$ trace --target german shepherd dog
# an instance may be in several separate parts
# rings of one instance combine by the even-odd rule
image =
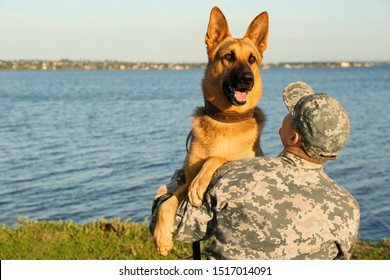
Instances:
[[[192,137],[189,151],[184,162],[185,183],[169,199],[162,203],[158,211],[154,237],[157,250],[160,255],[166,256],[173,247],[173,232],[175,213],[180,202],[188,195],[191,204],[198,207],[202,204],[203,196],[216,170],[226,162],[263,155],[260,145],[260,134],[265,121],[265,117],[261,109],[257,107],[262,95],[262,84],[260,74],[260,64],[267,46],[268,26],[268,13],[264,12],[258,15],[251,23],[242,39],[233,38],[230,33],[226,19],[218,7],[214,7],[211,12],[205,42],[207,46],[208,63],[202,83],[202,89],[205,102],[205,106],[196,109],[192,121]]]

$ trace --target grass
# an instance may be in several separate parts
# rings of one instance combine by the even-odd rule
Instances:
[[[160,257],[156,252],[153,241],[146,223],[142,224],[134,223],[117,219],[108,221],[102,219],[85,225],[79,225],[69,221],[30,221],[26,219],[18,219],[15,227],[8,227],[0,224],[0,259],[33,260],[107,260],[147,260],[170,259],[178,260],[187,259],[192,259],[192,249],[191,244],[176,243],[174,248],[167,258]],[[390,239],[386,238],[376,242],[359,241],[355,249],[353,259],[376,260],[390,260]],[[207,242],[202,242],[202,249],[207,246]]]
[[[377,242],[359,241],[356,246],[354,250],[353,257],[353,259],[358,260],[390,260],[390,238],[382,238],[381,240]]]

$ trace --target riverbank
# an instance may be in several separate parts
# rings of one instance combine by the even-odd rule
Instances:
[[[0,224],[0,259],[5,260],[9,259],[24,260],[101,260],[153,260],[166,259],[179,260],[192,259],[192,249],[191,244],[176,243],[174,249],[167,258],[162,258],[156,253],[153,241],[146,223],[140,224],[129,221],[122,221],[118,219],[109,221],[101,220],[83,225],[79,225],[69,221],[30,221],[26,219],[19,219],[12,228]],[[390,260],[390,239],[386,238],[376,242],[359,241],[353,255],[353,259],[362,260]],[[202,251],[208,242],[202,242]]]

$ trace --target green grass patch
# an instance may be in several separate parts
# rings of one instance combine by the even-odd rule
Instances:
[[[152,237],[149,231],[147,223],[140,224],[116,219],[108,221],[103,219],[83,225],[79,225],[69,221],[32,221],[25,219],[18,219],[16,225],[11,227],[0,225],[0,259],[7,260],[90,260],[147,260],[170,259],[177,260],[192,259],[192,244],[176,242],[174,248],[167,258],[163,258],[156,253]],[[360,241],[357,245],[353,257],[355,259],[372,259],[377,260],[390,259],[390,239],[383,239],[378,242],[370,242]],[[202,248],[206,247],[208,242],[201,242]]]
[[[353,259],[360,260],[390,260],[390,238],[382,238],[381,240],[377,242],[359,241],[356,246],[354,250],[353,257]]]

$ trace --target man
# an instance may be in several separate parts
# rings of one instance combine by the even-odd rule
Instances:
[[[315,93],[310,86],[302,82],[295,82],[287,86],[283,93],[283,100],[289,112],[285,117],[279,132],[284,151],[276,158],[257,157],[228,163],[218,170],[204,197],[203,204],[198,208],[192,206],[187,199],[180,205],[176,215],[174,239],[178,241],[191,242],[213,238],[212,244],[204,251],[207,259],[350,259],[357,238],[360,218],[359,204],[350,193],[338,185],[324,172],[324,163],[329,160],[334,160],[347,141],[350,131],[350,125],[347,113],[338,101],[326,94]],[[182,183],[183,177],[182,171],[177,171],[167,186],[159,189],[156,196],[150,228],[153,233],[158,206]]]

